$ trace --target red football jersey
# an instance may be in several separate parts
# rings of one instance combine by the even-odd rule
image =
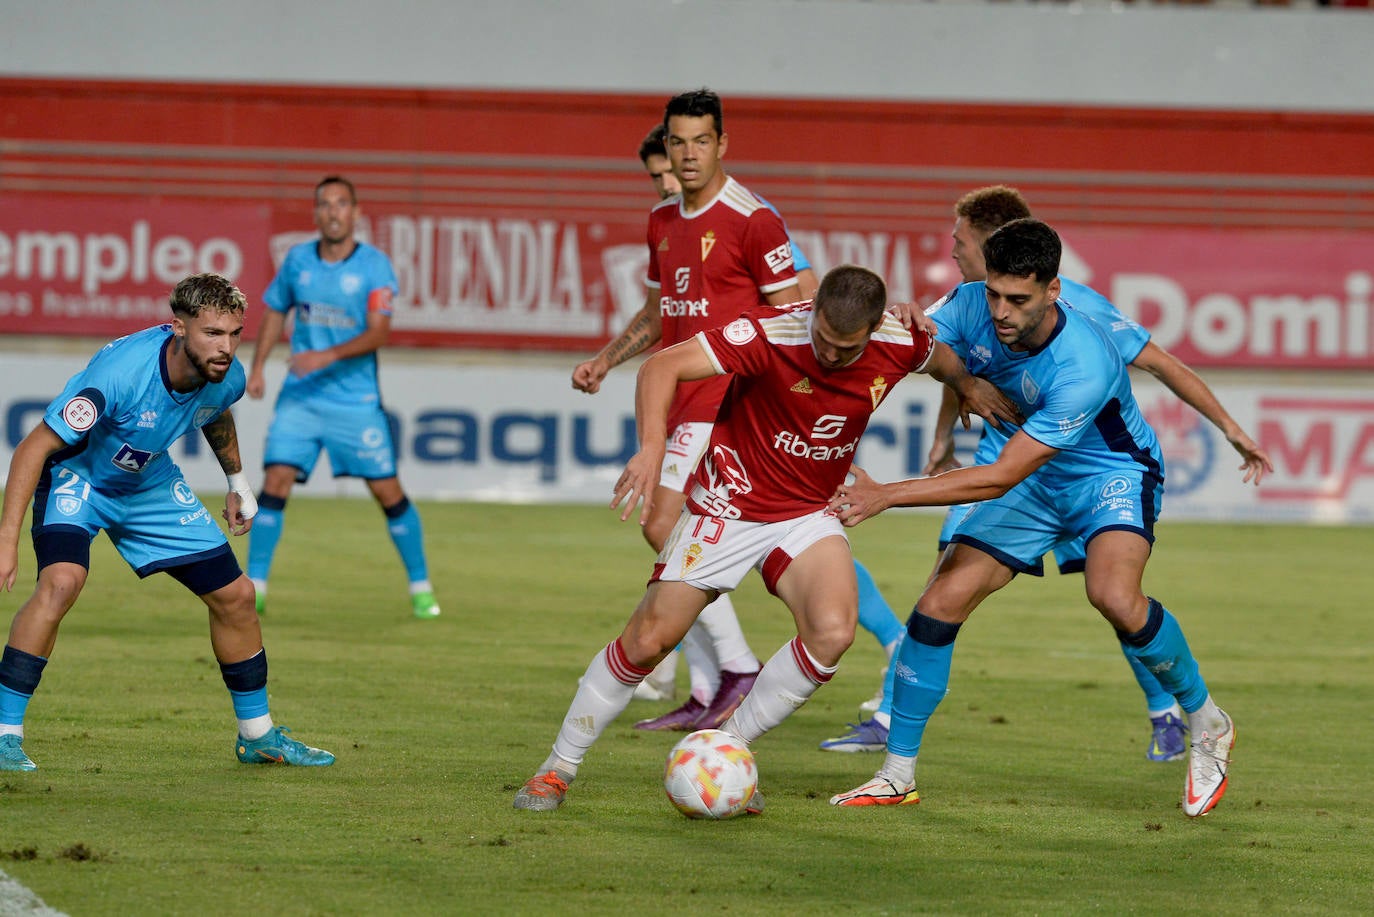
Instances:
[[[700,331],[723,326],[747,310],[766,303],[766,295],[796,283],[791,244],[782,220],[742,185],[728,177],[723,188],[709,204],[689,214],[683,213],[679,196],[668,199],[651,210],[647,238],[650,256],[646,283],[659,291],[663,347],[679,343]],[[686,421],[712,422],[728,380],[714,379],[681,386],[669,416],[669,428]]]
[[[697,337],[720,373],[733,373],[706,451],[687,489],[691,512],[767,523],[795,518],[822,508],[845,478],[869,418],[899,380],[926,367],[935,339],[924,331],[912,332],[888,314],[856,361],[838,369],[824,369],[815,357],[811,337],[811,304],[782,312],[770,308],[754,309],[724,327],[700,333]]]

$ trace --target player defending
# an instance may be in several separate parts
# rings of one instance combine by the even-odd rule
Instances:
[[[397,478],[395,449],[378,388],[377,353],[389,337],[393,297],[399,290],[391,262],[381,250],[355,239],[355,223],[360,213],[353,185],[343,177],[329,176],[315,187],[314,219],[321,237],[292,247],[264,296],[268,309],[259,330],[247,391],[256,400],[265,395],[264,367],[283,330],[288,311],[295,310],[288,375],[279,394],[265,446],[265,470],[258,521],[249,540],[248,573],[255,587],[258,613],[264,612],[271,564],[282,533],[284,509],[294,483],[307,481],[322,450],[326,451],[335,477],[361,477],[385,515],[389,533],[409,577],[411,610],[416,618],[433,619],[441,613],[429,580],[420,518]]]
[[[1012,398],[1028,421],[1012,432],[993,463],[960,468],[932,477],[879,485],[857,468],[855,484],[840,486],[830,504],[850,526],[893,506],[975,504],[958,522],[951,542],[913,611],[897,660],[897,675],[886,760],[873,780],[830,801],[844,807],[918,802],[913,776],[925,724],[947,691],[954,639],[961,625],[984,598],[1007,584],[1017,572],[1036,572],[1045,553],[1064,540],[1078,537],[1086,544],[1085,583],[1088,599],[1115,629],[1126,652],[1151,670],[1187,713],[1193,739],[1182,805],[1187,816],[1210,812],[1224,794],[1235,729],[1230,719],[1212,700],[1178,622],[1157,599],[1145,596],[1140,587],[1162,498],[1163,474],[1160,446],[1134,400],[1124,362],[1104,328],[1058,300],[1061,244],[1051,227],[1032,219],[1016,219],[990,235],[984,245],[987,281],[961,288],[983,293],[951,299],[933,313],[941,339],[969,362],[969,370],[990,380]]]
[[[222,532],[168,455],[169,447],[186,432],[201,428],[227,477],[229,490],[223,514],[235,536],[250,530],[256,506],[242,469],[234,421],[228,408],[244,394],[244,370],[236,358],[247,301],[226,278],[202,273],[179,282],[171,296],[172,321],[117,340],[103,348],[48,407],[43,419],[14,450],[0,514],[0,588],[10,592],[17,578],[19,533],[29,499],[33,498],[32,536],[38,571],[38,587],[15,615],[0,662],[0,771],[32,771],[36,766],[23,749],[25,711],[53,650],[59,625],[82,591],[89,573],[91,540],[103,529],[140,578],[165,571],[195,593],[208,606],[211,643],[238,721],[237,758],[242,762],[321,766],[332,764],[334,755],[291,739],[270,718],[266,686],[268,666],[250,584]]]
[[[594,657],[581,681],[549,757],[513,799],[516,809],[551,810],[560,806],[588,748],[630,702],[635,687],[680,640],[701,611],[720,594],[733,590],[752,567],[759,571],[769,591],[781,598],[795,617],[798,634],[763,666],[756,684],[722,728],[748,744],[781,722],[830,679],[855,634],[857,590],[848,540],[826,500],[849,470],[853,452],[873,411],[906,373],[923,371],[958,387],[976,409],[1008,411],[1006,402],[976,403],[982,392],[950,350],[924,331],[910,332],[885,311],[886,291],[881,278],[864,268],[842,265],[825,276],[814,302],[786,311],[760,308],[650,357],[641,367],[635,398],[640,447],[615,486],[612,508],[623,505],[622,522],[642,499],[641,524],[653,515],[667,443],[664,434],[675,392],[691,382],[730,373],[733,377],[702,459],[691,478],[685,507],[656,562],[647,591],[620,636]]]
[[[1273,471],[1270,458],[1226,411],[1209,387],[1192,369],[1153,342],[1145,328],[1123,316],[1110,301],[1088,287],[1061,276],[1061,299],[1100,323],[1125,362],[1151,374],[1216,426],[1242,457],[1243,481],[1259,484],[1265,473]],[[964,195],[956,204],[952,255],[965,283],[987,279],[981,245],[990,233],[1011,220],[1032,215],[1029,207],[1017,189],[999,185],[981,188]],[[1187,754],[1187,724],[1174,698],[1136,658],[1126,652],[1125,657],[1144,695],[1151,729],[1145,755],[1149,761],[1164,762],[1181,759]],[[892,680],[890,672],[872,718],[854,725],[849,734],[822,743],[822,749],[843,751],[878,751],[884,749],[890,719]],[[928,462],[922,473],[928,475],[960,466],[954,458],[952,431],[958,408],[951,396],[943,398]],[[1083,572],[1084,548],[1076,538],[1053,549],[1059,573]],[[984,427],[973,461],[985,465],[994,461],[1006,438],[998,431]],[[947,514],[937,549],[943,553],[966,506],[953,506]],[[948,297],[963,295],[956,289]]]
[[[781,219],[758,198],[724,172],[722,161],[728,146],[720,97],[704,89],[676,95],[665,105],[664,142],[681,194],[665,199],[650,212],[648,232],[649,261],[645,304],[622,332],[591,359],[574,367],[573,388],[595,394],[609,370],[661,341],[665,347],[690,339],[694,333],[727,324],[746,310],[763,304],[780,305],[800,300],[790,240]],[[657,494],[646,505],[642,534],[656,552],[662,549],[685,503],[684,488],[705,447],[728,379],[695,381],[680,388],[666,423],[671,434]],[[725,721],[754,683],[761,666],[743,634],[729,596],[723,595],[699,617],[720,670],[719,684],[710,698],[691,697],[682,707],[641,724],[641,728],[682,730],[717,726]]]

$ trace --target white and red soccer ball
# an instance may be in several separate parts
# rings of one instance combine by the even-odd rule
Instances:
[[[720,730],[708,729],[693,732],[677,743],[668,755],[664,775],[664,787],[670,802],[688,818],[723,819],[732,817],[743,812],[757,790],[758,773],[754,757],[746,745],[734,736]]]

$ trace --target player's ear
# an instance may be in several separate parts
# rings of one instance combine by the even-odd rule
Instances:
[[[171,323],[173,334],[179,339],[184,339],[186,332],[186,326],[184,321],[181,317],[174,314]]]
[[[718,158],[724,158],[728,145],[728,134],[723,132],[720,135],[719,141]]]
[[[1046,292],[1051,300],[1057,300],[1061,292],[1061,284],[1059,279],[1056,275],[1046,286]]]

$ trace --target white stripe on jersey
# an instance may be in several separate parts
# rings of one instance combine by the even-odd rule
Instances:
[[[726,183],[717,199],[723,205],[747,217],[765,207],[755,195],[732,178],[728,178]]]

